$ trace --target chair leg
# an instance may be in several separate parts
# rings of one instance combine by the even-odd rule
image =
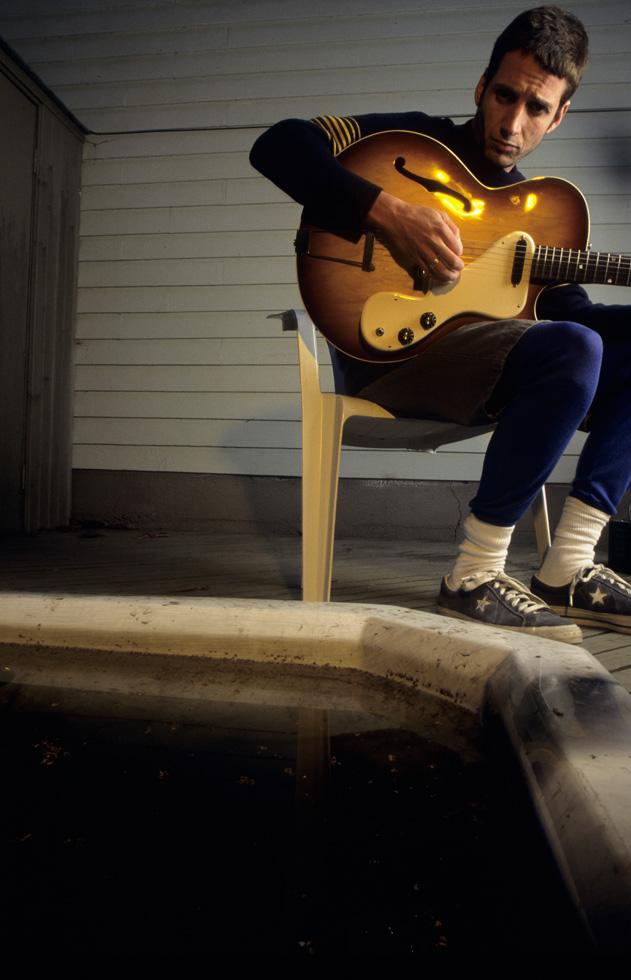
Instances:
[[[319,423],[309,427],[303,425],[302,474],[302,571],[303,601],[328,601],[330,597],[335,525],[343,419],[336,396],[323,396]]]
[[[546,551],[551,545],[551,539],[547,503],[546,489],[544,485],[532,504],[532,511],[536,542],[539,559],[543,561]]]

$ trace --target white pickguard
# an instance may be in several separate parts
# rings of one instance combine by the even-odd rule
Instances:
[[[483,319],[504,319],[518,317],[527,302],[531,266],[535,245],[532,237],[518,230],[498,240],[477,259],[465,267],[458,282],[434,286],[425,295],[417,293],[377,292],[365,302],[361,316],[360,331],[365,342],[374,349],[385,352],[395,352],[423,339],[448,320],[460,315],[473,314]],[[515,250],[518,240],[526,240],[526,254],[520,282],[514,286],[511,282]],[[413,339],[406,344],[399,339],[399,333],[407,328],[413,331]],[[434,314],[435,324],[425,327],[421,325],[421,319],[428,314]]]

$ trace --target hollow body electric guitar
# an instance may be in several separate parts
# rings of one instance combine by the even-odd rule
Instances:
[[[355,241],[341,229],[334,233],[303,222],[296,238],[299,286],[307,311],[326,338],[342,351],[364,361],[396,361],[419,355],[432,341],[468,322],[514,318],[536,319],[536,300],[545,285],[573,282],[631,285],[631,256],[591,251],[588,247],[589,215],[585,198],[573,184],[560,178],[539,177],[494,190],[481,184],[452,151],[433,138],[405,131],[391,131],[363,138],[337,157],[346,169],[368,179],[407,202],[446,211],[460,228],[465,266],[457,283],[446,284],[417,274],[416,278],[399,266],[381,243],[370,232]]]

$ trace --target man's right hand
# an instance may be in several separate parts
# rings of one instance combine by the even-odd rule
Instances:
[[[397,263],[415,279],[421,278],[424,274],[441,281],[457,281],[464,266],[462,259],[462,243],[457,225],[445,212],[425,206],[410,204],[382,190],[376,199],[366,219],[366,226],[388,249]]]

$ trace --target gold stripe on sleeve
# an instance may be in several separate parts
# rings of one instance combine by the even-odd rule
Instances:
[[[347,119],[343,117],[336,117],[338,123],[343,133],[344,141],[344,148],[348,147],[353,142],[354,138],[352,130]]]
[[[361,131],[359,125],[354,117],[346,117],[353,130],[354,134],[353,141],[361,139]]]
[[[334,155],[337,155],[361,137],[360,127],[354,117],[319,116],[312,119],[311,121],[317,124],[326,134],[332,145]]]
[[[340,151],[345,148],[346,143],[344,133],[336,117],[330,116],[332,117],[328,117],[331,128],[335,134]]]
[[[336,149],[336,155],[340,153],[345,148],[344,137],[335,116],[327,116],[325,119],[331,133]]]
[[[330,117],[333,123],[337,127],[338,139],[343,150],[361,138],[361,132],[358,124],[354,117]]]
[[[335,129],[331,124],[330,117],[326,116],[320,116],[312,120],[323,129],[332,145],[334,155],[337,155],[341,149]]]

